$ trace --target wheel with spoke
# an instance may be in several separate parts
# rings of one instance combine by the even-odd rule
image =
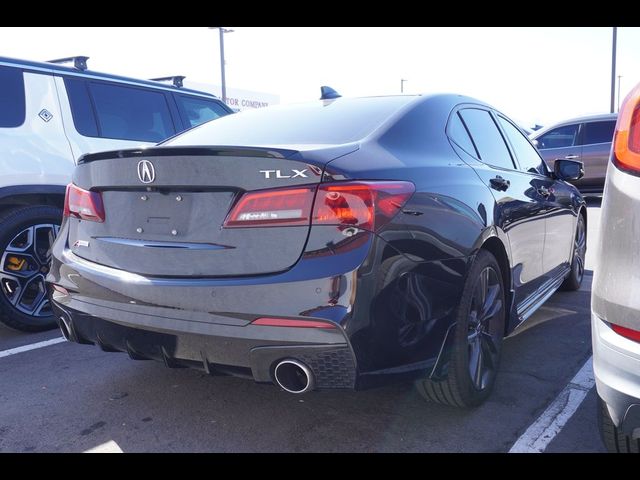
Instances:
[[[584,276],[587,239],[587,235],[585,217],[580,213],[578,217],[574,239],[572,258],[571,270],[561,286],[562,290],[571,291],[579,290]]]
[[[426,379],[419,380],[416,384],[417,389],[426,399],[453,406],[466,407],[479,405],[489,396],[494,384],[499,362],[505,327],[505,303],[503,282],[500,268],[494,256],[485,250],[481,250],[476,257],[467,277],[459,306],[456,313],[456,325],[451,332],[454,336],[449,355],[448,373],[445,379],[437,381]]]
[[[46,206],[29,206],[11,212],[0,220],[0,322],[10,327],[24,331],[40,331],[55,327],[56,323],[52,313],[46,289],[45,278],[49,270],[52,246],[60,227],[62,212],[58,208]]]

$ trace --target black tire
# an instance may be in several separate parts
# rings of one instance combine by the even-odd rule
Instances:
[[[494,256],[486,250],[480,250],[476,257],[467,277],[456,315],[456,324],[453,331],[454,339],[446,379],[439,381],[424,379],[418,380],[415,384],[419,393],[427,400],[456,407],[472,407],[480,405],[488,398],[494,385],[499,362],[505,327],[505,311],[504,288],[500,267]],[[476,372],[472,378],[471,370]]]
[[[6,212],[0,219],[0,323],[17,330],[28,332],[36,332],[51,329],[57,325],[50,309],[44,288],[44,276],[48,273],[51,237],[56,234],[62,219],[62,212],[59,208],[48,206],[28,206]],[[32,245],[22,252],[19,247],[29,244],[28,237]],[[29,306],[34,308],[30,314]],[[26,303],[32,298],[31,303]]]
[[[574,242],[571,269],[569,274],[565,279],[560,288],[565,291],[577,291],[581,286],[584,275],[584,270],[586,250],[586,228],[585,219],[583,215],[579,213],[576,227],[576,231],[574,237]]]
[[[632,439],[631,436],[623,434],[615,425],[609,414],[608,410],[604,401],[598,396],[598,424],[602,440],[605,446],[610,453],[640,453],[640,439]]]

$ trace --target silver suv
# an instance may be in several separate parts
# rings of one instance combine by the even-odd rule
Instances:
[[[640,452],[640,198],[640,83],[626,98],[619,115],[608,169],[601,214],[601,223],[592,293],[592,323],[593,363],[599,402],[599,424],[605,445],[611,452]]]
[[[552,171],[553,165],[558,158],[575,160],[583,162],[585,170],[585,176],[578,181],[572,182],[583,192],[601,192],[604,184],[617,114],[613,113],[580,117],[565,121],[540,130],[529,136]]]

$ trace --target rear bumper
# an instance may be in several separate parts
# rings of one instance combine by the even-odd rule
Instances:
[[[355,293],[355,271],[345,271],[346,263],[333,264],[340,272],[322,272],[328,276],[303,279],[295,278],[299,271],[255,279],[177,279],[149,278],[92,263],[75,256],[71,251],[58,245],[54,250],[52,266],[48,280],[52,307],[69,339],[78,343],[95,344],[104,350],[127,352],[132,359],[150,359],[162,361],[169,367],[187,367],[200,369],[212,374],[225,373],[248,377],[260,382],[272,382],[274,366],[281,360],[293,358],[307,365],[314,374],[316,388],[356,388],[357,361],[342,324],[347,321]],[[336,328],[308,328],[261,326],[250,323],[258,317],[280,317],[331,322]]]
[[[54,292],[53,308],[58,318],[64,320],[64,329],[69,340],[85,344],[95,344],[105,351],[115,351],[126,352],[132,359],[139,360],[150,359],[164,362],[166,366],[173,368],[194,368],[202,370],[209,374],[230,374],[252,378],[258,382],[272,382],[274,366],[281,360],[294,358],[307,365],[314,374],[316,387],[320,389],[343,388],[355,388],[356,370],[355,358],[340,329],[328,330],[257,326],[253,325],[241,326],[210,325],[207,333],[192,333],[176,330],[145,327],[140,324],[113,322],[62,306],[59,292]]]
[[[595,257],[597,261],[592,287],[592,330],[594,369],[598,393],[604,401],[615,424],[628,434],[634,431],[640,436],[640,344],[616,334],[607,322],[636,330],[640,329],[640,297],[637,293],[640,258],[637,253],[640,249],[640,238],[637,233],[640,220],[640,178],[621,171],[611,162],[608,167],[607,178],[601,212],[600,236]]]
[[[640,344],[621,336],[614,332],[608,324],[603,321],[596,315],[592,313],[593,362],[596,385],[598,394],[606,404],[611,417],[616,425],[627,435],[633,435],[640,438]]]

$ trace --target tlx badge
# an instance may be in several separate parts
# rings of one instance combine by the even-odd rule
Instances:
[[[265,178],[268,179],[274,178],[279,179],[287,179],[299,177],[304,178],[309,177],[305,173],[307,169],[300,170],[292,169],[291,172],[293,174],[287,175],[283,174],[281,170],[259,170],[260,173],[264,174]]]

